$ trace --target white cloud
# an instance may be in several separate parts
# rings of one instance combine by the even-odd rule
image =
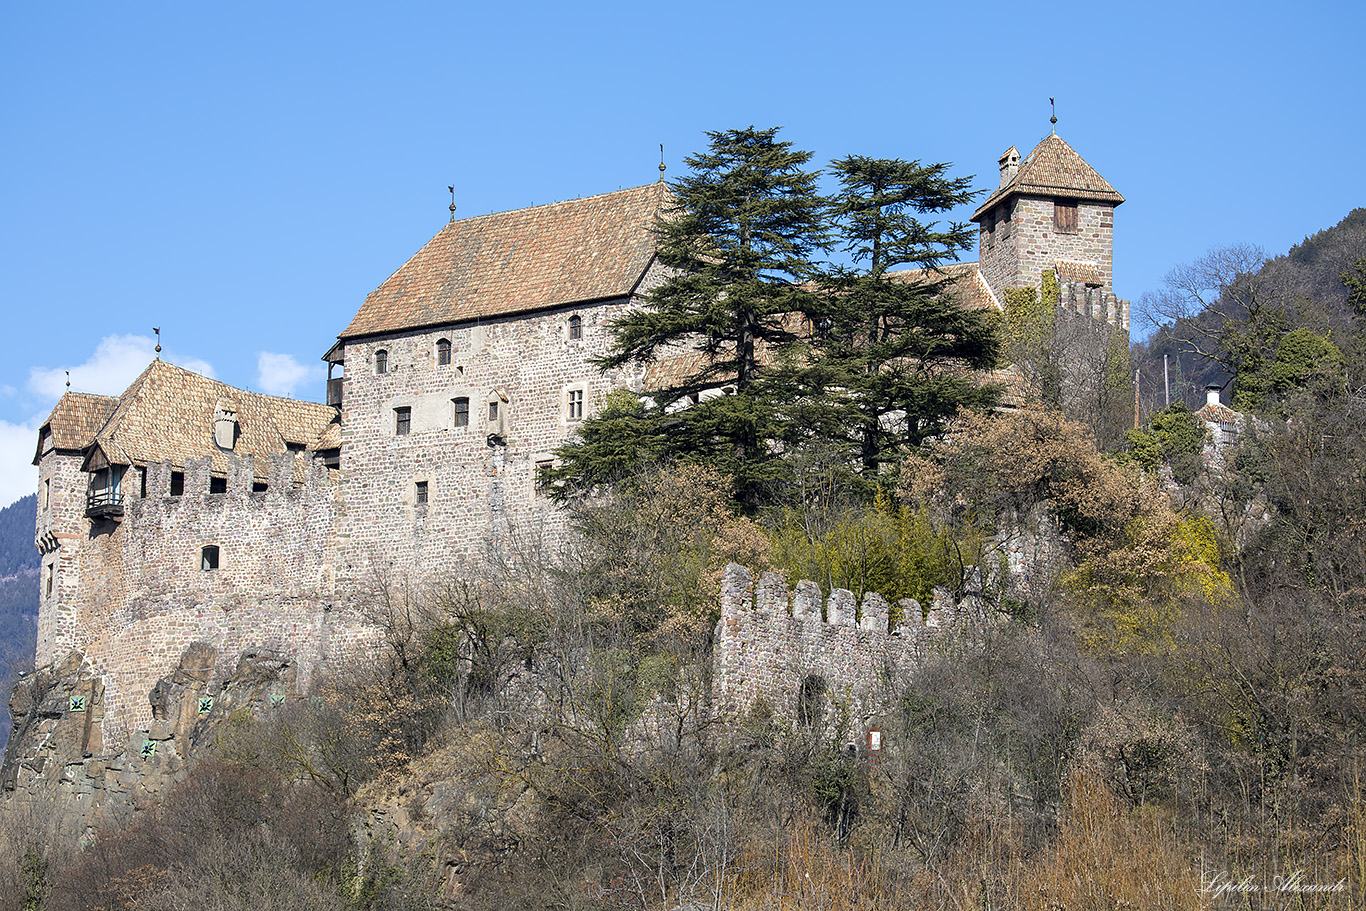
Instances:
[[[291,355],[261,351],[258,355],[258,374],[257,385],[265,393],[283,396],[295,396],[297,388],[302,384],[321,384],[325,376],[324,368],[320,365],[308,366],[301,364]]]
[[[66,390],[66,370],[70,371],[71,390],[109,395],[118,395],[141,373],[156,356],[154,338],[137,335],[115,335],[102,338],[93,354],[83,363],[75,366],[50,368],[35,367],[30,369],[29,389],[48,403],[54,403]],[[201,360],[174,358],[168,355],[167,360],[193,372],[212,377],[214,373],[211,365]]]
[[[0,419],[0,507],[8,505],[22,497],[35,492],[37,485],[37,470],[31,464],[37,445],[37,425],[14,424]]]

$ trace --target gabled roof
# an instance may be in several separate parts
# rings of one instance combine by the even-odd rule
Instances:
[[[1053,133],[1042,140],[1026,158],[1021,161],[1013,178],[990,195],[974,213],[971,220],[978,221],[999,202],[1012,195],[1029,195],[1108,202],[1118,206],[1125,199],[1061,138]]]
[[[50,432],[52,447],[59,450],[77,451],[85,449],[92,441],[114,412],[119,400],[113,397],[84,393],[67,392],[61,398],[40,429],[38,448],[34,458],[35,466],[41,458],[45,434]]]
[[[629,295],[649,267],[656,246],[652,228],[671,193],[662,182],[646,186],[559,203],[504,212],[450,222],[366,299],[357,314],[338,338],[345,339],[538,310],[548,307]]]
[[[111,463],[131,465],[168,462],[181,467],[189,460],[212,459],[212,470],[226,472],[239,457],[249,454],[259,457],[287,452],[286,442],[307,448],[320,438],[335,412],[328,406],[240,390],[157,359],[116,400],[117,406],[89,445],[99,448]],[[232,451],[220,450],[213,441],[214,417],[221,404],[228,411],[235,407],[239,433]]]

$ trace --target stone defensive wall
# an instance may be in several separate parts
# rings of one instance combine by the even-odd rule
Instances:
[[[73,649],[82,653],[91,668],[104,682],[104,728],[121,736],[151,723],[150,690],[177,662],[190,643],[206,643],[216,648],[221,664],[206,671],[210,689],[233,672],[238,656],[255,653],[284,656],[297,663],[297,686],[305,691],[319,669],[374,641],[374,630],[337,598],[333,576],[335,526],[339,519],[339,489],[334,472],[301,454],[273,455],[260,473],[251,456],[244,457],[226,478],[212,478],[207,460],[185,465],[182,494],[139,497],[135,489],[127,492],[122,520],[93,525],[88,539],[63,545],[80,548],[80,578],[72,616],[56,621],[50,654],[37,656],[39,665],[62,661]],[[171,490],[171,465],[149,466],[146,490]]]
[[[835,589],[827,601],[814,581],[799,581],[793,593],[778,574],[763,572],[756,587],[749,569],[732,563],[724,571],[721,592],[721,613],[714,639],[712,703],[725,718],[746,713],[762,699],[776,716],[803,721],[804,701],[819,697],[843,706],[851,720],[867,721],[879,712],[887,696],[908,684],[930,649],[971,631],[986,619],[980,600],[971,596],[956,604],[946,589],[935,589],[935,600],[927,612],[914,598],[899,601],[900,619],[894,629],[889,624],[890,605],[880,594],[868,593],[860,606],[851,591]]]

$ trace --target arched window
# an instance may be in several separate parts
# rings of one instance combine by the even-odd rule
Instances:
[[[438,366],[448,366],[451,362],[451,343],[449,339],[442,338],[436,342],[437,362]]]
[[[568,337],[572,340],[578,340],[582,338],[582,321],[580,316],[576,315],[571,315],[568,321]]]
[[[375,353],[375,369],[376,373],[381,375],[387,372],[388,351],[384,349],[378,349]]]

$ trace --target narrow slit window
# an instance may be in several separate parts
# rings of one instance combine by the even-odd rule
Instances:
[[[396,435],[408,435],[411,431],[411,407],[400,407],[394,409],[395,417],[395,431]]]
[[[220,555],[220,548],[216,545],[205,545],[201,551],[201,571],[212,571],[219,569]]]
[[[51,479],[44,479],[42,490],[42,508],[45,510],[50,507],[51,499]]]
[[[469,401],[468,397],[459,397],[453,400],[454,426],[458,428],[468,427],[470,418],[469,405]]]
[[[183,496],[185,477],[183,471],[172,471],[170,479],[170,496],[175,497]]]
[[[436,346],[437,362],[438,366],[449,366],[451,363],[451,340],[442,338],[437,341]]]
[[[147,469],[143,467],[138,468],[139,480],[139,498],[147,498]]]
[[[428,502],[428,481],[417,481],[415,485],[415,503],[419,506],[426,506]]]
[[[49,563],[46,567],[46,578],[45,582],[46,596],[50,598],[52,596],[54,588],[55,564]]]

